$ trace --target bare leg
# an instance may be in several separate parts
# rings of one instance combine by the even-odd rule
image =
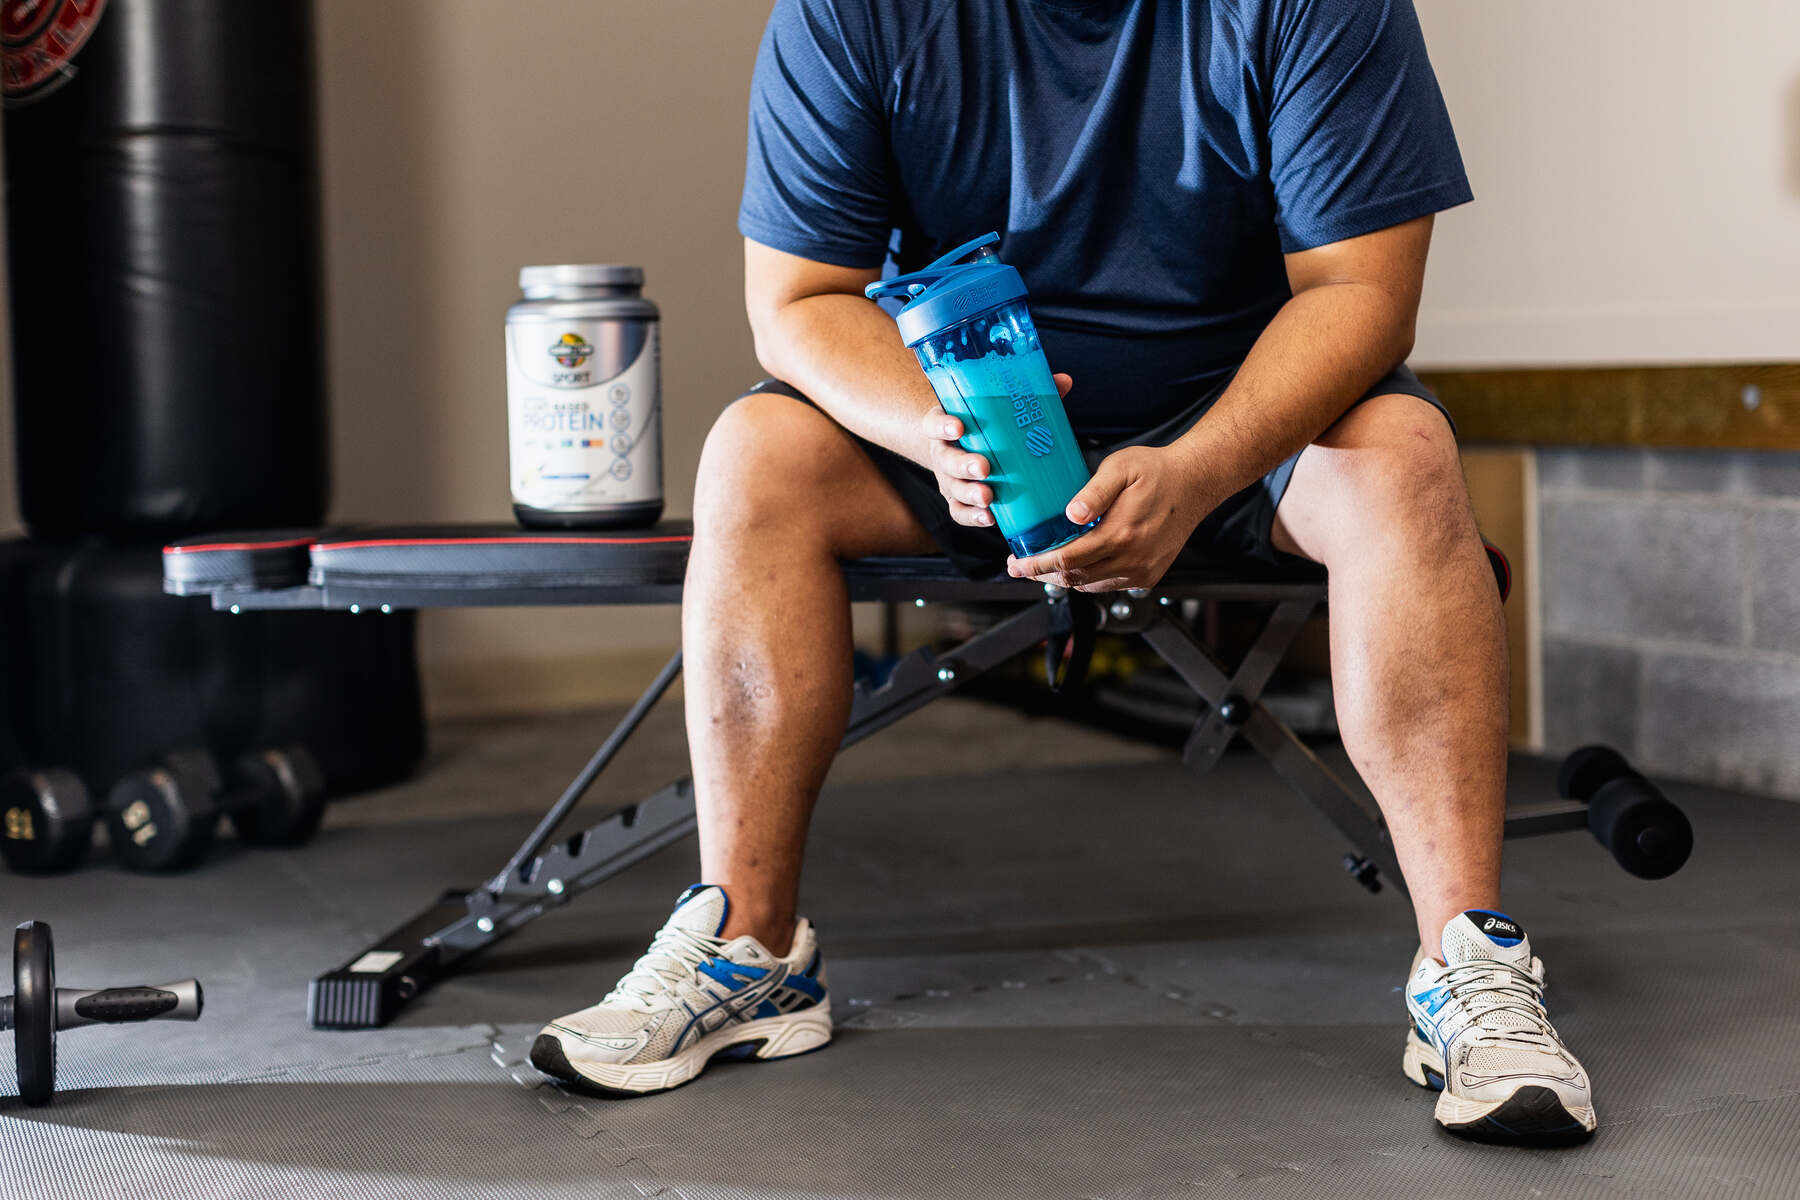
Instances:
[[[1331,656],[1338,715],[1346,749],[1385,812],[1414,906],[1425,953],[1440,958],[1439,936],[1446,921],[1467,908],[1497,908],[1505,800],[1508,666],[1500,602],[1474,521],[1449,425],[1438,412],[1414,396],[1390,395],[1372,399],[1348,414],[1302,454],[1278,512],[1275,545],[1329,567]]]
[[[813,805],[848,722],[852,680],[849,602],[838,560],[872,554],[929,552],[934,544],[851,437],[818,410],[779,394],[753,394],[728,407],[708,436],[697,476],[694,537],[683,601],[686,715],[697,801],[703,881],[723,886],[732,903],[725,935],[753,934],[777,955],[786,953],[792,936],[804,842]]]

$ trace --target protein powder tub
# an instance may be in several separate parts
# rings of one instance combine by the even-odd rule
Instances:
[[[515,517],[528,528],[600,528],[654,524],[663,509],[661,445],[659,311],[641,292],[644,272],[636,266],[591,265],[526,266],[519,273],[524,299],[508,309],[506,326],[511,488]]]

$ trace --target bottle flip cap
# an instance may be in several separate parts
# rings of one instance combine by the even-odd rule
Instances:
[[[867,285],[865,295],[872,300],[899,297],[907,301],[895,318],[904,343],[910,347],[981,312],[1024,297],[1028,292],[1018,271],[1002,262],[993,248],[999,241],[999,234],[993,231],[955,248],[921,269]]]

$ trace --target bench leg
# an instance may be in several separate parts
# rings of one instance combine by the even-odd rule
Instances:
[[[693,832],[697,823],[692,783],[685,778],[569,837],[554,838],[559,826],[680,672],[681,656],[676,653],[496,876],[477,889],[446,892],[437,902],[335,970],[313,980],[309,988],[308,1019],[315,1028],[358,1029],[386,1025],[409,1002],[455,968],[461,960]],[[940,657],[925,648],[903,658],[880,688],[858,687],[842,747],[856,743],[1043,641],[1051,628],[1051,605],[1041,602],[1027,607]]]
[[[1209,707],[1196,725],[1184,752],[1184,759],[1197,774],[1211,770],[1233,736],[1242,735],[1285,781],[1320,810],[1356,850],[1343,863],[1355,879],[1374,892],[1383,873],[1404,893],[1404,883],[1387,828],[1377,806],[1330,768],[1259,702],[1260,691],[1316,604],[1307,600],[1282,602],[1234,675],[1230,675],[1184,625],[1159,610],[1139,633]]]

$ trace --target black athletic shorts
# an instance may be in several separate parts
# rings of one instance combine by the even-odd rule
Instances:
[[[1009,550],[997,527],[968,527],[953,521],[931,471],[883,447],[856,436],[857,442],[954,565],[969,578],[984,579],[1004,574]],[[1211,558],[1246,558],[1273,565],[1290,565],[1299,561],[1276,550],[1272,543],[1272,521],[1298,458],[1298,452],[1227,500],[1199,524],[1185,550]],[[1090,469],[1111,452],[1131,445],[1160,446],[1170,444],[1193,426],[1216,402],[1229,382],[1229,377],[1175,417],[1144,433],[1115,440],[1080,437]],[[1449,416],[1439,399],[1403,364],[1371,387],[1357,403],[1376,396],[1398,393],[1418,396]],[[780,380],[765,379],[745,394],[774,393],[812,404],[801,392]]]

